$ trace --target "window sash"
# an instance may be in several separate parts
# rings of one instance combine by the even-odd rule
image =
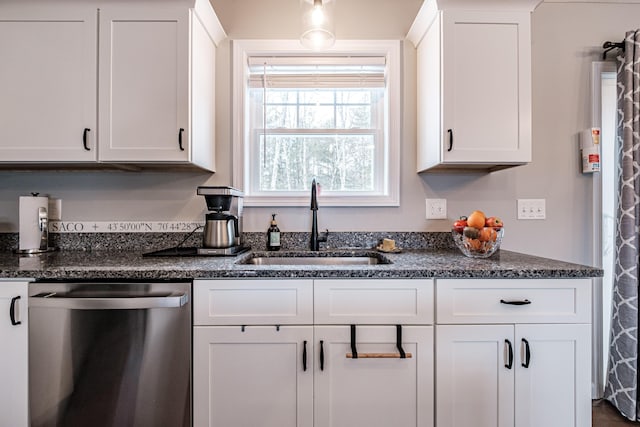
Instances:
[[[260,159],[267,149],[261,146],[261,140],[264,135],[270,136],[279,135],[307,135],[311,136],[318,135],[373,135],[373,147],[371,171],[373,176],[372,189],[331,191],[327,186],[323,190],[324,194],[338,197],[353,196],[382,196],[388,192],[388,188],[385,184],[388,178],[385,160],[384,105],[385,94],[376,89],[378,93],[374,94],[366,105],[371,108],[370,115],[370,127],[362,128],[302,128],[298,127],[284,128],[263,127],[263,113],[264,103],[260,103],[258,99],[252,98],[252,106],[250,114],[251,126],[249,161],[250,170],[254,172],[248,176],[248,194],[255,196],[265,196],[271,194],[286,194],[295,195],[296,191],[261,190],[261,184],[263,163]],[[300,102],[300,98],[296,96],[296,100],[285,105],[298,109],[312,104],[304,104]],[[335,108],[357,105],[337,102],[334,95],[332,103],[326,105]],[[264,100],[265,93],[261,93],[257,88],[258,95],[262,95]],[[274,103],[267,103],[267,108],[272,107]],[[297,116],[297,125],[301,124]],[[270,163],[268,167],[274,167]]]

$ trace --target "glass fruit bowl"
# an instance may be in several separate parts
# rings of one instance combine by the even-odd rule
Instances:
[[[504,227],[485,227],[478,229],[471,227],[466,227],[462,228],[452,228],[452,236],[456,245],[464,255],[474,258],[487,258],[494,254],[499,249],[504,233]]]

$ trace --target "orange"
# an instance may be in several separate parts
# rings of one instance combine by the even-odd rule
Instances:
[[[470,249],[473,250],[480,250],[481,246],[482,248],[482,243],[477,239],[470,239],[467,241]]]
[[[467,221],[467,225],[474,228],[481,229],[485,226],[485,222],[486,218],[483,212],[481,211],[474,211],[468,216]]]
[[[485,227],[480,230],[478,239],[485,242],[490,241],[495,241],[496,239],[497,234],[495,230],[493,228],[489,227]]]

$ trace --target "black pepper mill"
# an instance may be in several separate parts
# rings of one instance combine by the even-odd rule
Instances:
[[[276,220],[275,221],[276,213],[272,214],[272,219],[267,234],[267,249],[271,251],[275,251],[280,249],[281,244],[280,243],[280,229],[278,228]]]

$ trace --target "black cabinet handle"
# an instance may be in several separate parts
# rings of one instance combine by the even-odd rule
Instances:
[[[87,135],[90,130],[89,128],[84,128],[83,135],[83,145],[85,150],[90,151],[90,149],[87,144]]]
[[[400,325],[396,325],[396,347],[399,353],[401,359],[405,359],[406,358],[406,354],[403,348],[402,347],[402,326]]]
[[[306,339],[303,343],[303,352],[302,359],[303,367],[303,371],[306,371],[307,369],[307,342]]]
[[[525,361],[526,362],[522,363],[522,367],[527,368],[529,368],[530,360],[531,357],[530,348],[528,341],[526,339],[522,338],[522,341],[525,345]]]
[[[320,340],[320,370],[323,371],[324,369],[324,345],[323,347],[324,341],[322,340]]]
[[[350,340],[351,354],[353,359],[357,359],[358,358],[358,354],[356,344],[356,325],[352,324],[351,326],[350,324]]]
[[[509,340],[505,339],[505,343],[508,347],[508,363],[505,363],[505,368],[510,369],[512,369],[513,365],[513,348],[511,343]]]
[[[18,296],[17,296],[11,299],[9,314],[12,326],[13,325],[19,325],[23,322],[19,321],[16,321],[15,314],[15,310],[16,302],[22,297]]]
[[[532,303],[529,299],[521,300],[508,301],[501,299],[500,301],[501,304],[512,305],[516,305],[518,306],[523,305],[527,305]]]
[[[449,146],[447,151],[449,152],[452,151],[453,143],[453,131],[452,129],[448,129],[447,131],[449,135]]]
[[[183,142],[182,136],[184,131],[184,128],[180,128],[178,137],[179,147],[181,151],[184,151]]]

